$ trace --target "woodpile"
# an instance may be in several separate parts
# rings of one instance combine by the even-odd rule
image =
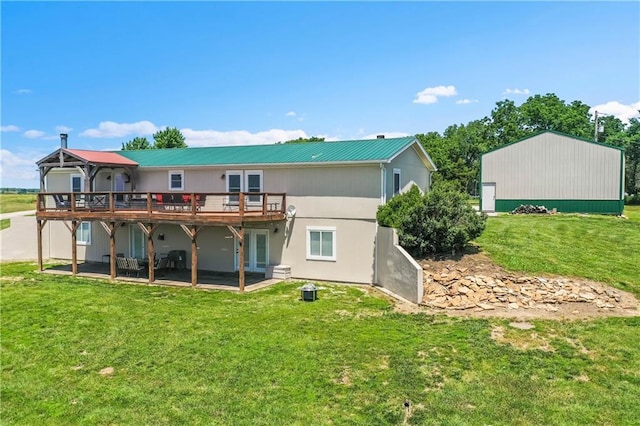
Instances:
[[[515,209],[511,211],[511,214],[548,214],[550,213],[548,209],[544,206],[525,205],[521,205]]]
[[[461,310],[467,309],[490,310],[498,308],[514,309],[544,309],[548,311],[558,311],[557,305],[570,302],[590,303],[601,309],[608,310],[619,306],[621,299],[620,292],[593,282],[585,282],[564,278],[547,278],[528,276],[518,276],[506,273],[486,275],[474,274],[466,274],[466,268],[452,269],[444,268],[438,271],[431,271],[424,268],[424,292],[423,305],[434,308]]]

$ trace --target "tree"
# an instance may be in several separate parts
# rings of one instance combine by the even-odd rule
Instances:
[[[286,144],[295,143],[318,142],[324,142],[326,138],[322,137],[319,137],[313,136],[309,138],[304,138],[300,137],[296,139],[289,140],[282,142],[277,142],[278,144],[282,143]]]
[[[181,132],[175,127],[171,128],[166,128],[155,133],[153,136],[155,142],[153,147],[157,149],[176,148],[184,148],[188,147],[185,142],[185,139]]]
[[[122,150],[141,150],[152,149],[152,145],[149,142],[146,137],[135,137],[135,138],[126,143],[122,143]]]

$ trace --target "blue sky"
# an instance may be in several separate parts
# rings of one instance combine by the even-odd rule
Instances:
[[[56,3],[4,2],[0,5],[1,35],[1,186],[38,187],[35,161],[59,147],[59,132],[69,132],[69,147],[96,150],[116,149],[135,136],[148,136],[164,126],[181,128],[190,146],[268,143],[304,136],[323,136],[329,139],[358,139],[383,133],[389,136],[442,131],[448,126],[488,116],[497,101],[508,98],[522,104],[530,95],[554,93],[567,102],[579,100],[602,111],[628,120],[640,106],[640,4],[636,2],[615,3],[451,2],[300,3],[140,2]]]

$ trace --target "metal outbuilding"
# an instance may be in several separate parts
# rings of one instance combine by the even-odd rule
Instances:
[[[523,204],[542,205],[550,210],[555,208],[560,212],[572,212],[614,214],[621,214],[624,207],[624,149],[618,147],[595,142],[553,131],[547,131],[500,147],[481,155],[481,185],[480,209],[486,212],[501,212],[510,211]]]

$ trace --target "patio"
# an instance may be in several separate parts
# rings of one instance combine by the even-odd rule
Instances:
[[[194,287],[198,289],[211,290],[239,291],[239,282],[238,273],[198,270],[198,284]],[[168,269],[163,271],[156,271],[155,280],[151,285],[165,286],[192,287],[191,283],[192,277],[190,269]],[[77,266],[77,276],[110,280],[110,267],[109,263],[87,262],[79,262]],[[245,277],[245,291],[249,292],[270,286],[281,281],[277,279],[265,279],[264,274],[246,272]],[[118,274],[115,280],[117,281],[149,285],[147,272],[140,272],[140,277]],[[43,273],[66,275],[72,275],[72,263],[49,266],[44,269]]]

